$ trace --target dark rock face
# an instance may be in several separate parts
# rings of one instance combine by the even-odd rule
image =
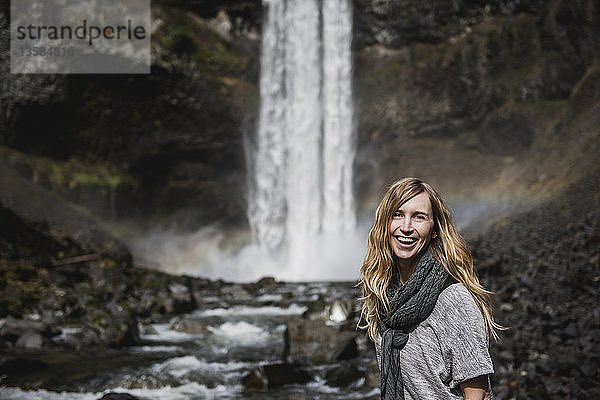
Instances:
[[[484,3],[472,0],[453,2],[438,0],[423,2],[415,2],[408,0],[392,1],[354,0],[355,28],[355,47],[362,47],[368,45],[378,44],[391,48],[397,48],[410,43],[438,43],[451,36],[459,34],[464,28],[475,24],[493,15],[514,15],[520,13],[539,13],[544,7],[544,2],[539,0],[523,1],[488,1]]]
[[[547,153],[555,150],[563,126],[555,126],[566,104],[576,99],[569,97],[580,90],[599,52],[599,11],[588,1],[577,3],[563,1],[537,2],[488,2],[488,10],[478,2],[445,3],[365,2],[357,3],[357,8],[371,11],[358,14],[357,29],[362,32],[362,18],[369,18],[377,7],[382,7],[379,22],[364,22],[365,26],[391,33],[389,40],[366,40],[369,46],[358,45],[355,52],[355,91],[358,116],[358,145],[356,187],[359,204],[369,200],[361,196],[372,196],[399,174],[403,176],[419,176],[429,181],[445,194],[474,196],[473,186],[505,184],[498,176],[512,176],[516,184],[529,186],[523,182],[541,178],[529,169],[516,167],[530,159],[544,160]],[[424,17],[392,17],[391,9]],[[423,28],[408,29],[415,37],[393,24],[407,24]],[[592,104],[597,98],[591,88],[585,104]],[[427,26],[435,26],[431,31],[440,37],[429,38]],[[422,13],[416,13],[415,8],[423,8]],[[570,166],[571,170],[584,167]],[[542,180],[547,183],[548,173]]]
[[[320,363],[328,363],[355,357],[357,354],[357,348],[355,339],[356,334],[352,332],[339,331],[331,326],[326,325],[324,320],[308,320],[296,318],[288,321],[285,334],[285,347],[283,359],[289,362]]]
[[[9,166],[25,178],[52,190],[64,197],[87,208],[94,214],[110,219],[133,218],[143,224],[150,217],[171,219],[181,229],[197,228],[200,224],[220,219],[244,219],[245,204],[240,200],[245,190],[243,135],[253,127],[257,101],[256,93],[258,45],[255,38],[221,33],[210,21],[201,20],[190,11],[158,4],[153,7],[153,17],[162,20],[152,39],[152,74],[144,76],[104,75],[23,76],[9,74],[8,57],[3,57],[0,67],[0,80],[4,88],[0,114],[0,144],[21,157],[21,163]],[[1,8],[0,20],[8,18],[8,10]],[[0,45],[8,47],[8,37],[2,35]]]

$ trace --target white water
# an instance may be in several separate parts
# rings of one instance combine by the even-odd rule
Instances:
[[[277,259],[277,271],[265,270],[266,274],[283,275],[288,279],[323,278],[319,271],[330,266],[324,265],[327,251],[355,243],[351,233],[356,226],[352,190],[352,170],[355,150],[353,128],[352,79],[351,48],[352,16],[349,0],[264,0],[267,12],[263,29],[261,63],[261,108],[255,146],[251,151],[253,174],[251,178],[248,215],[256,243],[263,254],[267,252]],[[326,240],[335,236],[336,245]],[[353,278],[347,274],[343,279]]]

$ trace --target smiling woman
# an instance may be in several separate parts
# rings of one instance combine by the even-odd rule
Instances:
[[[400,274],[400,279],[403,285],[413,272],[416,265],[417,258],[428,245],[431,239],[438,235],[434,230],[434,222],[432,216],[432,209],[430,200],[426,193],[421,193],[412,198],[400,206],[398,210],[394,212],[390,226],[391,235],[390,240],[391,247],[395,256],[396,256]]]
[[[471,254],[454,226],[449,212],[440,196],[431,186],[417,178],[404,178],[392,184],[376,210],[375,220],[368,239],[368,252],[361,269],[362,301],[361,328],[367,328],[369,337],[375,342],[381,374],[381,396],[383,400],[433,398],[456,399],[492,399],[489,376],[494,371],[488,348],[489,333],[496,338],[498,326],[494,321],[491,313],[489,293],[481,286],[475,273]]]

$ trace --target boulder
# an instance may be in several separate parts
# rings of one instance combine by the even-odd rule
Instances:
[[[99,400],[139,400],[139,398],[130,394],[126,393],[109,392],[109,393],[104,394]]]
[[[174,330],[191,334],[209,334],[210,332],[207,327],[207,324],[199,320],[175,318],[171,323],[171,328]]]
[[[263,374],[258,370],[253,370],[242,378],[242,384],[245,390],[263,390],[267,388],[267,381]]]
[[[278,364],[268,365],[263,367],[263,373],[267,380],[268,388],[274,388],[289,384],[303,384],[308,382],[313,378],[307,371],[297,364],[287,363]]]
[[[285,334],[285,345],[283,358],[288,362],[310,363],[315,364],[329,363],[341,360],[355,358],[357,354],[356,334],[354,332],[340,331],[333,327],[328,325],[322,320],[309,320],[297,318],[292,318],[287,323]]]
[[[336,299],[329,303],[320,298],[309,305],[309,307],[302,317],[313,320],[318,319],[329,320],[336,323],[346,322],[353,317],[353,302]]]
[[[127,328],[124,333],[121,337],[117,344],[120,346],[136,346],[142,344],[141,335],[140,337],[139,327],[136,320],[134,319],[127,323]]]
[[[340,366],[330,370],[326,375],[325,378],[329,386],[340,387],[344,387],[349,386],[354,383],[361,379],[365,379],[365,373],[357,368],[356,366],[344,364],[342,363]]]
[[[7,336],[14,336],[18,337],[24,333],[22,332],[28,331],[43,332],[46,328],[42,322],[36,321],[16,319],[9,316],[3,323],[0,328],[0,336],[4,337]]]
[[[168,285],[169,290],[175,299],[179,300],[183,300],[182,301],[188,300],[189,302],[189,291],[188,287],[180,283],[175,282]]]
[[[221,293],[226,299],[233,300],[251,300],[253,297],[247,290],[240,286],[235,284],[230,286],[225,286],[221,288]]]
[[[51,339],[55,343],[62,344],[73,348],[78,351],[84,348],[101,344],[102,340],[101,336],[96,329],[86,326],[80,326],[71,325],[60,327],[61,331],[61,334]]]
[[[19,337],[16,343],[16,347],[24,348],[30,350],[41,350],[43,342],[43,337],[39,332],[33,331],[27,331]]]
[[[264,277],[258,280],[256,283],[258,286],[265,287],[276,285],[277,282],[274,277],[269,277]]]
[[[174,300],[177,308],[181,307],[185,308],[190,307],[190,303],[192,302],[192,298],[188,287],[182,284],[178,283],[171,283],[168,287],[172,297]]]

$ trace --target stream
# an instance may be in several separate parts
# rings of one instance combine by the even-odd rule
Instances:
[[[0,399],[95,400],[110,392],[125,392],[143,399],[171,400],[184,399],[355,399],[378,398],[378,389],[367,386],[363,377],[343,387],[336,387],[328,384],[325,377],[328,371],[354,363],[358,369],[374,361],[374,353],[361,333],[358,337],[359,357],[339,363],[307,366],[313,379],[305,384],[290,384],[267,390],[247,390],[241,382],[244,377],[262,366],[281,363],[284,346],[285,322],[290,318],[300,316],[317,300],[329,303],[338,300],[356,302],[357,290],[352,283],[280,283],[262,288],[258,296],[243,300],[227,300],[218,297],[206,298],[202,307],[190,313],[162,320],[143,321],[139,324],[143,345],[104,351],[90,355],[64,354],[43,355],[43,362],[52,367],[26,371],[0,387]],[[183,322],[195,328],[186,332],[176,328]]]

